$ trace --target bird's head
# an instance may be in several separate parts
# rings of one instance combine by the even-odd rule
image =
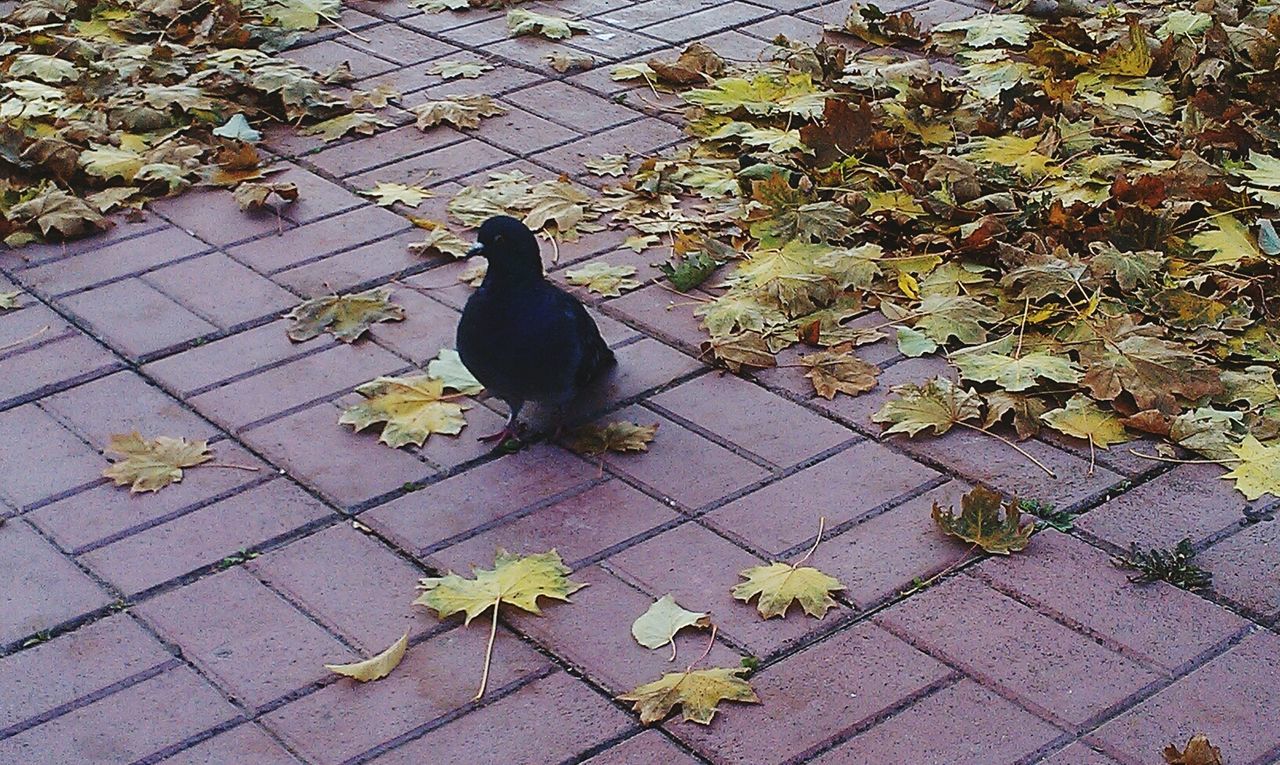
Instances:
[[[490,273],[498,272],[512,276],[542,276],[542,266],[538,244],[534,234],[523,222],[510,216],[500,215],[487,219],[479,229],[476,243],[468,251],[468,255],[480,255],[489,260]]]

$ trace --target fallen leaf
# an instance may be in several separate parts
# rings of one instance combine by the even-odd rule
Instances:
[[[1232,470],[1220,477],[1236,481],[1235,487],[1244,494],[1246,498],[1252,501],[1266,494],[1280,497],[1280,444],[1273,443],[1264,445],[1252,435],[1247,435],[1238,445],[1230,447],[1239,462]]]
[[[352,132],[362,135],[373,135],[379,127],[394,127],[394,124],[370,112],[355,111],[317,123],[301,130],[303,135],[316,135],[327,141],[333,141],[347,134]]]
[[[591,31],[590,27],[578,21],[521,9],[512,9],[507,12],[506,22],[511,36],[536,35],[555,40],[568,38],[577,33]]]
[[[21,307],[19,300],[22,294],[22,291],[13,291],[9,292],[0,292],[0,311],[15,310]]]
[[[440,350],[437,356],[428,363],[427,372],[429,376],[440,380],[445,387],[466,395],[477,395],[485,389],[462,362],[456,350],[445,348]]]
[[[395,449],[411,444],[421,447],[432,434],[458,435],[467,423],[462,412],[467,408],[444,394],[444,381],[428,375],[405,377],[379,377],[356,388],[355,392],[367,399],[348,408],[340,415],[339,424],[352,425],[356,433],[375,424],[383,424],[379,440]]]
[[[283,317],[295,321],[288,331],[288,335],[291,340],[298,342],[309,340],[327,331],[345,343],[353,343],[375,323],[390,321],[400,321],[404,319],[403,308],[389,301],[391,290],[376,288],[363,292],[344,295],[329,295],[310,299],[297,306]]]
[[[759,699],[748,682],[739,677],[744,668],[712,668],[680,672],[666,673],[658,680],[641,685],[629,692],[615,697],[621,701],[633,702],[633,710],[639,713],[641,723],[646,726],[662,720],[678,705],[682,708],[683,720],[708,725],[718,711],[718,703],[723,700],[745,703],[759,703]]]
[[[1069,400],[1064,408],[1053,410],[1042,415],[1041,419],[1052,428],[1064,434],[1089,441],[1091,445],[1106,450],[1110,445],[1131,440],[1120,420],[1112,413],[1101,409],[1089,398],[1082,394],[1076,394]]]
[[[935,435],[943,435],[956,424],[979,418],[981,414],[981,397],[972,390],[966,390],[946,379],[938,377],[929,381],[922,387],[912,383],[892,388],[897,397],[886,402],[872,417],[873,422],[890,425],[883,434],[904,433],[912,437],[921,431],[932,427]]]
[[[745,602],[758,595],[757,608],[761,616],[766,619],[776,616],[785,617],[786,611],[793,602],[798,602],[805,613],[821,620],[829,609],[837,605],[828,593],[843,589],[839,581],[813,567],[791,565],[780,562],[774,562],[768,565],[754,567],[744,570],[739,575],[747,580],[736,585],[732,593],[735,598]]]
[[[859,358],[847,350],[834,349],[813,354],[800,356],[797,362],[808,368],[805,374],[811,381],[817,394],[829,400],[833,399],[837,393],[843,393],[853,396],[869,391],[876,386],[876,379],[880,372],[878,367]]]
[[[389,182],[378,182],[374,188],[360,191],[360,194],[371,198],[380,206],[390,207],[397,203],[403,204],[409,207],[418,207],[424,200],[434,197],[434,193],[420,186]]]
[[[557,52],[544,57],[550,67],[561,74],[571,71],[584,71],[592,69],[595,65],[596,61],[594,57],[586,54],[573,54]]]
[[[271,183],[245,182],[238,185],[232,194],[241,210],[251,210],[266,207],[273,196],[277,198],[284,204],[288,204],[296,200],[299,195],[297,185],[291,182]]]
[[[975,382],[993,382],[1008,392],[1021,392],[1035,387],[1041,379],[1062,383],[1077,383],[1081,377],[1081,370],[1068,358],[1041,351],[1025,353],[1018,357],[991,352],[981,353],[954,353],[951,358],[965,379]]]
[[[130,493],[155,492],[173,483],[181,482],[184,469],[212,460],[206,440],[188,441],[184,438],[161,436],[151,439],[143,439],[136,430],[129,434],[112,434],[105,451],[120,458],[103,471],[102,475],[113,480],[116,486],[130,486]]]
[[[408,646],[409,633],[407,631],[402,637],[382,652],[368,659],[354,663],[342,664],[326,664],[325,668],[337,674],[352,678],[359,682],[367,682],[377,680],[387,676],[397,667],[403,658]]]
[[[452,60],[436,60],[427,71],[431,74],[437,75],[446,80],[460,78],[472,79],[477,78],[485,73],[494,69],[492,65],[481,62],[468,62]]]
[[[508,110],[486,95],[451,95],[438,100],[428,101],[409,109],[416,117],[416,126],[422,131],[446,121],[459,129],[474,129],[479,127],[482,118],[503,115]]]
[[[659,425],[643,426],[629,421],[615,421],[603,426],[599,425],[589,425],[578,428],[569,434],[566,444],[572,451],[587,456],[598,456],[610,451],[619,453],[648,451],[648,444],[653,441]]]
[[[619,296],[624,292],[640,287],[642,283],[628,277],[635,275],[638,270],[633,266],[615,266],[596,261],[565,272],[569,284],[586,287],[590,291],[605,296]]]
[[[244,115],[240,113],[236,113],[223,124],[215,128],[211,132],[218,136],[250,143],[255,143],[261,140],[262,134],[252,127]]]
[[[945,533],[980,547],[988,553],[1007,555],[1025,548],[1035,527],[1035,522],[1020,525],[1021,513],[1015,500],[1005,503],[1003,519],[1001,515],[1001,495],[981,487],[976,487],[961,497],[962,510],[958,517],[951,508],[944,509],[935,501],[932,510],[932,518]]]
[[[1180,749],[1174,744],[1167,745],[1162,752],[1163,759],[1167,765],[1224,765],[1220,749],[1212,745],[1205,734],[1195,734],[1188,742],[1184,749]]]
[[[657,600],[639,617],[632,623],[631,632],[634,638],[641,646],[652,649],[658,649],[670,644],[673,648],[671,660],[675,658],[674,637],[679,631],[688,627],[705,628],[711,626],[708,613],[693,612],[679,606],[670,593]]]
[[[409,252],[416,255],[424,255],[434,252],[445,254],[460,259],[467,258],[473,245],[469,242],[462,239],[441,224],[430,221],[413,221],[427,230],[422,241],[410,243],[407,247]]]

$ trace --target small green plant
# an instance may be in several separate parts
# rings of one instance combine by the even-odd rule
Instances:
[[[1122,567],[1138,571],[1138,575],[1129,578],[1136,583],[1149,583],[1157,581],[1164,581],[1185,590],[1194,591],[1206,589],[1211,585],[1212,574],[1191,562],[1197,552],[1192,548],[1189,538],[1184,538],[1172,549],[1154,548],[1148,551],[1141,550],[1136,542],[1132,544],[1130,555],[1117,561]]]
[[[29,648],[47,642],[52,638],[52,634],[46,630],[41,630],[21,643],[21,649]]]
[[[229,568],[243,564],[260,556],[259,552],[253,552],[243,549],[223,558],[217,565],[218,570],[225,570]]]
[[[759,658],[755,656],[745,656],[741,658],[741,665],[747,672],[748,676],[757,671],[761,662]]]
[[[1074,521],[1078,514],[1065,511],[1056,510],[1052,504],[1040,500],[1024,499],[1019,501],[1019,510],[1037,518],[1037,526],[1042,529],[1047,527],[1051,527],[1061,532],[1067,533],[1074,529]]]
[[[406,482],[401,487],[402,491],[409,493],[421,490],[425,486],[419,482]]]

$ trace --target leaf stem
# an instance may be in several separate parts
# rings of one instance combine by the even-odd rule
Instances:
[[[955,423],[973,430],[990,436],[1004,443],[1017,451],[1046,473],[1052,478],[1057,479],[1056,473],[1045,465],[1032,455],[1012,441],[989,430],[973,425],[969,423],[960,421]]]
[[[1157,461],[1179,464],[1218,464],[1218,465],[1243,462],[1244,460],[1239,458],[1209,459],[1180,459],[1167,457],[1139,452],[1131,447],[1128,451],[1135,456],[1140,458]]]
[[[197,465],[197,467],[219,468],[230,469],[234,469],[257,472],[262,469],[257,466],[252,466],[227,463],[208,462]]]
[[[496,630],[498,619],[498,610],[501,603],[501,598],[495,600],[491,622],[491,627],[485,654],[484,664],[480,688],[479,689],[473,700],[479,700],[484,696],[487,686],[490,670],[492,653],[496,637]]]
[[[793,570],[809,559],[815,552],[821,540],[825,527],[825,516],[820,516],[819,528],[817,536],[813,544],[806,554],[792,565]]]
[[[693,668],[707,657],[713,648],[715,638],[717,631],[717,625],[712,624],[709,638],[707,646],[703,653],[693,662],[689,665],[685,671],[686,674],[692,672]]]
[[[10,343],[0,346],[0,352],[4,351],[23,344],[37,338],[51,329],[51,325],[46,325],[38,330],[24,337]]]

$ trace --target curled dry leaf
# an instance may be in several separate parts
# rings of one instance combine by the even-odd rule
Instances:
[[[441,224],[419,219],[414,221],[420,228],[425,228],[427,232],[422,241],[410,243],[407,248],[410,253],[417,255],[425,255],[432,252],[437,252],[461,259],[467,257],[472,244],[461,238]]]
[[[243,182],[238,185],[233,192],[233,198],[242,210],[260,209],[267,206],[273,196],[278,199],[284,204],[290,204],[298,198],[299,194],[296,184],[289,182],[273,183]]]
[[[646,726],[662,720],[677,706],[681,707],[684,721],[709,725],[717,712],[719,702],[725,700],[743,703],[759,703],[759,699],[748,682],[739,676],[746,670],[739,668],[716,668],[697,670],[691,668],[683,672],[666,673],[658,680],[638,686],[628,693],[617,696],[617,700],[633,702],[633,710],[639,713],[641,723]]]
[[[1025,548],[1035,527],[1034,523],[1020,524],[1021,512],[1016,501],[1010,501],[1004,504],[1004,516],[1001,516],[1001,495],[982,487],[976,487],[961,497],[961,513],[957,516],[951,508],[943,509],[939,503],[935,502],[932,509],[932,518],[945,533],[971,543],[990,553],[1007,555]]]
[[[710,626],[709,614],[701,612],[692,612],[678,605],[670,593],[656,600],[641,616],[636,619],[631,628],[632,637],[642,646],[652,649],[657,649],[669,645],[673,646],[671,660],[675,659],[674,637],[681,630],[689,627],[705,628]]]
[[[617,421],[604,425],[588,425],[576,429],[567,437],[567,446],[575,452],[587,456],[598,456],[610,451],[619,453],[647,451],[649,443],[654,440],[659,424],[645,426],[626,421]]]
[[[461,78],[472,79],[477,78],[485,73],[494,69],[492,65],[482,62],[468,62],[452,60],[437,60],[427,71],[431,74],[437,75],[446,80]]]
[[[395,448],[410,445],[422,446],[432,434],[458,435],[467,423],[462,412],[467,408],[444,394],[444,381],[425,375],[408,377],[380,377],[355,389],[366,400],[347,409],[340,415],[339,424],[352,425],[356,433],[375,424],[383,424],[379,441]]]
[[[12,291],[10,292],[0,292],[0,311],[15,310],[21,307],[19,300],[22,291]]]
[[[353,343],[375,323],[404,320],[403,308],[390,302],[390,290],[378,288],[363,292],[345,295],[331,295],[310,299],[297,306],[283,318],[293,319],[294,323],[288,331],[289,339],[298,342],[309,340],[327,331],[345,343]]]
[[[563,73],[570,71],[584,71],[592,69],[596,63],[595,57],[585,54],[574,54],[558,52],[544,57],[551,68],[558,72]]]
[[[359,662],[344,664],[326,664],[325,668],[337,674],[349,677],[359,682],[367,682],[377,680],[387,676],[397,667],[403,658],[408,646],[409,633],[407,631],[403,636],[386,649],[375,656]]]
[[[776,359],[763,335],[755,331],[749,331],[714,338],[702,345],[703,354],[709,351],[731,371],[737,375],[745,367],[766,368],[776,366]]]
[[[379,127],[394,127],[394,124],[373,113],[356,111],[326,120],[305,128],[301,132],[305,135],[316,135],[327,141],[334,141],[349,133],[354,133],[362,135],[373,135]]]
[[[1161,753],[1167,765],[1224,765],[1220,749],[1212,745],[1206,735],[1202,733],[1194,735],[1183,749],[1179,749],[1175,744],[1168,744]]]
[[[143,439],[138,431],[127,434],[112,434],[105,451],[120,458],[103,471],[102,475],[113,480],[117,486],[130,486],[130,493],[155,492],[171,484],[182,481],[184,468],[192,467],[211,460],[212,456],[205,440],[188,442],[185,438],[161,436],[151,439]]]

